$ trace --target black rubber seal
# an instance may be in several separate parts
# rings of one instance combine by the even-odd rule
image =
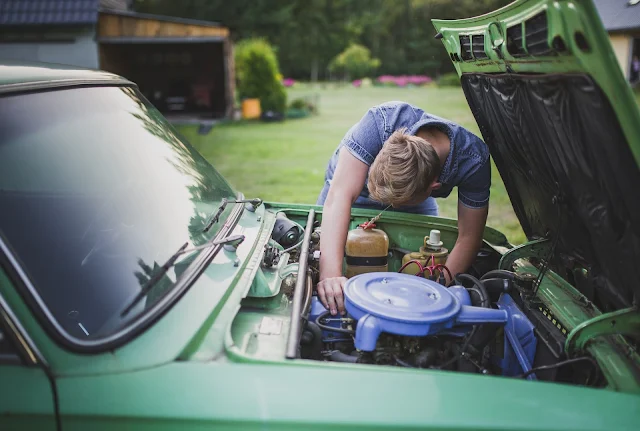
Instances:
[[[388,256],[376,257],[356,257],[346,255],[346,261],[347,265],[354,266],[382,266],[387,265],[388,260]]]

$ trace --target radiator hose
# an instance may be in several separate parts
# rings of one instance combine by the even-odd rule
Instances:
[[[464,287],[469,291],[476,294],[478,298],[474,298],[474,295],[470,295],[473,305],[478,306],[485,308],[490,308],[490,298],[488,293],[484,285],[481,281],[474,277],[468,274],[460,273],[455,276],[454,279],[456,284],[463,286],[462,280],[470,281],[475,286],[470,288]]]
[[[346,354],[338,350],[335,350],[330,353],[329,358],[331,360],[336,362],[355,363],[357,362],[358,358],[357,356],[354,356]]]

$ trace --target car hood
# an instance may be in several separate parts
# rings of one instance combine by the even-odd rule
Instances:
[[[552,262],[551,267],[605,311],[633,306],[640,297],[640,273],[637,269],[640,253],[640,202],[636,188],[640,182],[640,116],[632,93],[622,73],[597,12],[591,1],[525,0],[515,2],[496,11],[479,17],[453,21],[433,20],[435,27],[461,79],[461,84],[469,105],[503,179],[515,212],[529,240],[546,238],[550,248],[542,257]]]

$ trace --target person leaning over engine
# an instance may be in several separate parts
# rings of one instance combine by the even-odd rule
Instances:
[[[482,140],[464,128],[450,121],[435,116],[405,102],[387,102],[369,109],[359,122],[351,127],[336,149],[327,166],[324,186],[317,200],[317,205],[324,205],[321,229],[320,281],[317,288],[320,300],[333,315],[344,312],[343,288],[346,280],[342,275],[342,265],[350,215],[351,206],[384,210],[389,204],[396,211],[438,216],[438,206],[434,197],[447,197],[454,186],[458,186],[458,237],[446,263],[452,274],[463,272],[470,266],[482,244],[482,236],[488,212],[491,177],[491,168],[488,148]]]

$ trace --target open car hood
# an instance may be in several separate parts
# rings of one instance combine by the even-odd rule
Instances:
[[[529,240],[547,238],[551,246],[551,268],[570,282],[605,312],[635,305],[640,297],[640,203],[638,187],[640,183],[640,116],[632,93],[624,78],[592,0],[519,0],[495,12],[474,18],[450,21],[433,20],[435,27],[459,75],[466,98],[504,182],[516,214]]]

